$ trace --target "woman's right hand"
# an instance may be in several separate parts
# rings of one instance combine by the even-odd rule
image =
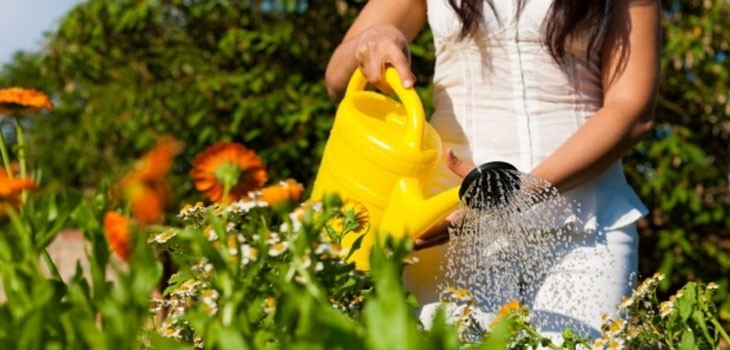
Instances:
[[[415,77],[411,71],[411,64],[408,46],[409,42],[414,39],[423,27],[426,20],[426,0],[369,0],[366,4],[345,36],[333,53],[326,70],[325,79],[329,95],[336,101],[341,99],[344,95],[347,85],[356,69],[360,68],[369,83],[386,91],[390,90],[384,79],[384,74],[387,67],[391,66],[395,68],[404,87],[411,88],[415,82]]]
[[[411,70],[410,52],[408,46],[408,40],[398,28],[389,24],[373,25],[364,31],[355,39],[354,56],[358,66],[369,83],[386,92],[390,92],[391,88],[385,81],[385,69],[391,66],[397,71],[405,88],[413,87],[416,79]]]

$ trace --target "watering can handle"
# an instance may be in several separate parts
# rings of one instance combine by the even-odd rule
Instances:
[[[425,118],[425,113],[419,96],[413,88],[404,88],[396,69],[392,67],[388,67],[385,72],[385,81],[395,92],[405,109],[406,115],[405,123],[406,127],[405,135],[407,144],[414,149],[420,150],[422,146]],[[368,82],[361,70],[357,68],[348,84],[345,96],[355,92],[364,90]]]

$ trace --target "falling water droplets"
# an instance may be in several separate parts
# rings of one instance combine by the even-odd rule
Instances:
[[[462,219],[461,224],[450,232],[451,238],[441,267],[445,273],[447,283],[441,283],[441,290],[449,286],[470,290],[477,301],[477,307],[486,312],[493,312],[502,305],[513,300],[518,300],[524,305],[531,305],[535,294],[552,266],[559,261],[571,242],[579,236],[575,229],[577,225],[577,210],[566,200],[549,183],[513,169],[494,169],[484,172],[463,190],[462,199],[466,205],[461,207]]]

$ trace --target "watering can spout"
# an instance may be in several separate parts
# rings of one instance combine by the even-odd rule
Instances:
[[[460,202],[459,193],[460,187],[455,187],[426,199],[423,194],[421,180],[416,178],[402,178],[397,181],[385,210],[380,228],[381,232],[397,236],[407,236],[414,239],[421,235],[444,219],[457,208]]]

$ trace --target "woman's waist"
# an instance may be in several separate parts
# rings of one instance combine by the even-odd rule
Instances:
[[[485,162],[494,159],[512,162],[529,170],[551,154],[574,133],[586,121],[583,116],[577,115],[566,119],[565,114],[548,115],[544,113],[539,116],[532,116],[519,115],[502,110],[476,113],[467,118],[459,118],[452,113],[435,113],[431,118],[430,123],[438,133],[445,147],[460,149],[465,154],[456,154],[478,163]]]
[[[546,89],[545,84],[537,84],[533,86],[516,87],[512,86],[497,86],[489,84],[478,84],[474,83],[451,86],[435,86],[433,98],[436,113],[449,113],[462,114],[471,112],[480,113],[495,113],[499,115],[510,115],[529,114],[535,116],[571,118],[570,114],[591,115],[602,106],[602,98],[600,93],[592,91],[578,91],[570,86],[563,86]]]

